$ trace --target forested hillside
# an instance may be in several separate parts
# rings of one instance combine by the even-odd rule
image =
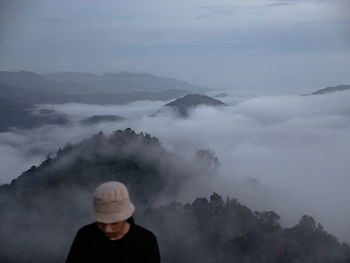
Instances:
[[[350,248],[345,244],[340,244],[335,237],[329,234],[309,216],[304,216],[296,226],[291,228],[282,228],[279,223],[279,216],[273,211],[254,212],[231,197],[224,201],[220,194],[214,193],[209,200],[205,197],[199,197],[189,204],[181,204],[170,200],[177,200],[181,187],[190,187],[191,178],[195,175],[205,176],[205,171],[215,176],[215,168],[204,164],[203,161],[186,160],[167,151],[156,138],[148,134],[136,133],[130,128],[107,136],[101,132],[75,145],[68,144],[57,151],[56,156],[49,156],[38,166],[34,166],[9,184],[0,186],[0,262],[63,262],[73,238],[79,227],[90,222],[89,216],[91,209],[92,193],[96,186],[105,181],[117,180],[126,184],[130,191],[132,200],[137,208],[135,216],[136,222],[149,228],[157,234],[163,262],[326,262],[350,262]],[[167,205],[159,206],[160,201]]]
[[[247,207],[239,203],[237,199],[227,197],[225,201],[219,194],[213,193],[209,199],[202,197],[196,199],[190,204],[182,204],[174,202],[162,207],[146,210],[141,220],[143,224],[156,231],[162,252],[164,262],[218,262],[222,263],[235,262],[243,263],[268,262],[284,263],[291,262],[350,262],[350,250],[348,245],[338,243],[336,238],[325,231],[320,223],[316,223],[311,216],[304,215],[294,227],[288,228],[281,227],[279,223],[280,216],[272,211],[254,212]]]
[[[78,227],[89,222],[93,190],[102,182],[113,180],[124,182],[129,188],[133,202],[141,210],[156,199],[175,196],[180,184],[185,184],[191,173],[195,172],[191,164],[168,152],[162,147],[158,139],[142,133],[138,134],[129,129],[123,131],[116,131],[110,136],[99,133],[73,146],[69,144],[58,150],[56,156],[49,157],[38,166],[34,166],[9,184],[0,186],[0,244],[0,262],[62,262]]]

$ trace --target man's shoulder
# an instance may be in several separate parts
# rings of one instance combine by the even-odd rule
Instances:
[[[85,225],[78,230],[78,234],[81,235],[88,235],[96,233],[97,228],[95,223],[90,223],[92,224]]]
[[[157,237],[154,234],[154,233],[147,229],[139,225],[135,224],[131,227],[133,228],[133,232],[137,235],[144,238],[149,239],[154,239]]]

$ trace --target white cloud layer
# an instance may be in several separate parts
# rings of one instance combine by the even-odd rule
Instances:
[[[47,126],[31,130],[19,130],[0,134],[0,148],[2,173],[1,182],[8,182],[33,164],[37,164],[49,153],[53,153],[67,142],[75,143],[101,130],[107,134],[117,129],[133,128],[138,132],[143,131],[159,138],[166,148],[183,156],[192,156],[198,148],[212,148],[220,159],[220,177],[211,179],[196,179],[201,185],[188,186],[181,201],[189,201],[199,195],[208,195],[213,191],[230,196],[235,196],[243,203],[256,210],[268,209],[277,211],[281,215],[283,225],[294,225],[303,214],[312,215],[325,226],[326,230],[334,234],[342,240],[350,241],[350,214],[348,203],[350,196],[348,189],[350,182],[350,163],[347,158],[350,154],[350,91],[318,96],[269,96],[250,98],[223,98],[229,106],[221,108],[199,107],[192,111],[188,119],[179,119],[166,112],[150,118],[161,106],[164,102],[138,102],[122,106],[104,106],[73,104],[45,106],[69,115],[74,121],[69,127]],[[123,122],[104,123],[89,127],[79,125],[79,120],[94,114],[113,114],[129,118]]]

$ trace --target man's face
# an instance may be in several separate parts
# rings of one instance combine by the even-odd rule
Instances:
[[[96,223],[98,227],[105,235],[105,236],[111,240],[117,240],[121,238],[126,227],[127,222],[125,221],[120,221],[122,222],[106,223],[96,222]]]

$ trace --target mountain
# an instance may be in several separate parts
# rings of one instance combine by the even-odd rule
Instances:
[[[136,133],[129,128],[124,131],[115,131],[111,136],[106,136],[101,132],[75,145],[68,144],[57,151],[56,156],[52,158],[50,156],[38,166],[33,166],[9,184],[0,186],[0,244],[0,262],[63,262],[74,235],[79,226],[89,222],[89,216],[91,208],[91,194],[98,184],[106,181],[115,180],[125,183],[129,189],[133,202],[140,211],[147,206],[152,205],[155,201],[176,195],[179,187],[187,182],[187,178],[194,172],[192,164],[165,150],[157,139],[148,134]]]
[[[81,121],[82,124],[87,125],[91,125],[100,123],[105,122],[111,122],[122,121],[126,119],[120,116],[114,115],[94,115]]]
[[[51,87],[51,83],[42,76],[38,74],[32,72],[24,71],[16,72],[0,71],[0,83],[5,84],[9,86],[16,86],[25,88],[38,90],[45,89],[50,89]]]
[[[87,73],[77,73],[71,72],[57,73],[53,73],[45,75],[47,79],[59,82],[71,81],[95,87],[95,92],[108,93],[125,93],[137,91],[158,92],[169,90],[185,90],[193,92],[204,91],[204,88],[184,81],[180,81],[173,78],[160,77],[147,73],[134,73],[124,71],[117,73],[107,73],[102,75],[98,75]]]
[[[169,78],[159,77],[150,74],[142,73],[134,73],[122,72],[113,74],[109,73],[100,76],[88,73],[54,73],[43,76],[35,73],[23,71],[15,72],[0,71],[0,89],[1,97],[13,101],[21,103],[41,104],[46,103],[67,103],[71,102],[82,103],[105,104],[123,104],[141,100],[162,100],[164,101],[186,95],[195,90],[203,90],[203,88],[189,83]]]
[[[165,107],[162,108],[171,108],[175,110],[181,117],[185,117],[188,116],[188,111],[193,108],[200,105],[215,106],[213,107],[220,106],[226,105],[224,103],[219,100],[213,98],[205,95],[195,94],[190,94],[183,97],[177,99],[163,106]]]
[[[9,184],[0,186],[0,262],[63,262],[76,232],[83,225],[89,223],[93,189],[102,182],[116,180],[125,183],[129,189],[132,200],[136,207],[135,220],[155,232],[160,245],[163,262],[207,262],[284,263],[301,262],[344,263],[350,261],[350,249],[348,245],[339,243],[335,237],[329,234],[311,217],[304,215],[296,226],[289,228],[282,228],[279,223],[279,216],[272,211],[254,212],[233,198],[227,198],[225,202],[219,194],[213,193],[210,198],[198,197],[191,203],[184,204],[167,201],[179,198],[179,189],[191,187],[191,178],[198,173],[203,180],[204,172],[191,160],[185,160],[163,148],[158,139],[148,134],[136,133],[130,129],[116,131],[108,137],[101,132],[75,145],[68,144],[57,151],[56,156],[49,157],[38,166],[33,166]]]
[[[6,131],[13,127],[22,128],[32,128],[40,126],[46,124],[65,124],[69,121],[63,115],[57,114],[53,112],[36,112],[33,105],[25,103],[19,103],[0,98],[0,132]]]
[[[67,95],[61,93],[55,90],[36,89],[32,88],[26,88],[14,86],[7,85],[0,82],[0,96],[5,99],[19,103],[39,104],[46,103],[63,103],[78,100],[79,96]]]
[[[329,87],[322,89],[319,90],[314,92],[311,94],[309,95],[320,95],[328,93],[336,92],[341,91],[350,90],[350,85],[339,85],[337,86]]]
[[[214,96],[216,98],[223,98],[228,97],[228,94],[226,93],[220,93]]]
[[[9,86],[16,87],[43,92],[44,92],[45,96],[47,92],[64,93],[68,95],[71,94],[86,94],[95,90],[92,87],[71,81],[60,82],[50,81],[38,74],[31,72],[26,71],[12,72],[4,71],[0,71],[0,83]]]
[[[49,73],[44,75],[44,77],[48,80],[58,82],[63,82],[70,81],[83,84],[88,84],[95,80],[94,79],[98,78],[98,75],[96,74],[90,73],[70,72],[57,72],[55,73]]]
[[[133,198],[136,203],[148,203],[163,190],[165,179],[175,175],[180,178],[182,173],[182,168],[176,168],[176,163],[179,162],[178,158],[164,149],[157,138],[152,137],[148,134],[140,133],[138,134],[129,128],[124,131],[118,130],[111,135],[107,136],[100,132],[74,146],[69,144],[58,150],[54,158],[49,157],[38,167],[33,167],[14,180],[8,185],[0,186],[0,192],[11,190],[24,197],[29,198],[33,197],[32,194],[48,192],[52,188],[67,186],[78,186],[89,190],[93,189],[96,185],[105,180],[120,180],[135,190]],[[152,191],[146,191],[147,188]],[[184,162],[181,164],[186,166]]]
[[[188,94],[189,92],[185,90],[167,90],[159,92],[152,92],[138,91],[126,93],[116,94],[101,93],[81,94],[73,93],[75,92],[66,93],[62,90],[59,91],[55,90],[43,90],[23,88],[14,86],[5,85],[0,83],[0,89],[1,97],[20,103],[41,104],[57,104],[73,102],[77,103],[98,104],[124,104],[141,100],[148,100],[155,101],[157,100],[164,101],[182,96]]]
[[[165,101],[185,95],[189,93],[188,91],[184,90],[166,90],[164,91],[156,92],[136,91],[125,93],[114,94],[106,93],[95,93],[88,95],[75,98],[74,102],[98,104],[125,104],[130,103],[136,101],[144,100],[157,101],[157,100],[161,101]]]

